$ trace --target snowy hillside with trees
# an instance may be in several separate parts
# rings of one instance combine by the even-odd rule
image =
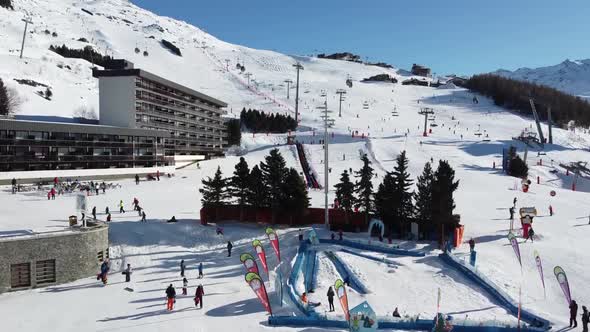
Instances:
[[[520,80],[529,81],[537,84],[544,85],[555,88],[564,92],[590,100],[590,58],[583,60],[566,60],[561,63],[556,65],[536,68],[520,68],[514,71],[504,70],[499,70],[493,73],[505,77]]]
[[[295,117],[295,86],[287,90],[286,80],[296,81],[295,63],[302,64],[297,140],[303,146],[287,145],[287,133],[271,133],[274,128],[253,125],[262,113],[244,111],[249,127],[243,128],[240,148],[232,148],[227,157],[205,161],[177,172],[173,178],[137,184],[121,180],[122,187],[105,195],[90,197],[90,205],[116,210],[119,199],[127,203],[137,196],[148,214],[147,223],[140,223],[136,213],[115,214],[110,229],[114,275],[106,288],[92,278],[58,286],[0,295],[0,312],[7,313],[3,323],[9,331],[38,331],[52,326],[61,331],[230,331],[313,331],[317,329],[268,327],[268,316],[244,280],[244,269],[239,260],[226,257],[225,241],[232,240],[238,253],[252,251],[251,240],[265,236],[261,224],[227,223],[225,237],[216,236],[211,226],[201,226],[199,210],[213,198],[210,185],[222,184],[237,171],[260,165],[257,176],[270,155],[287,169],[277,180],[278,186],[292,183],[299,189],[302,183],[295,177],[306,169],[322,186],[328,179],[328,203],[339,197],[344,205],[377,213],[390,226],[408,231],[409,216],[423,220],[427,227],[439,227],[441,215],[460,214],[465,229],[464,242],[474,238],[477,252],[476,268],[514,300],[521,295],[523,307],[551,321],[556,331],[568,325],[568,309],[561,289],[551,271],[556,264],[566,269],[574,298],[581,304],[590,304],[588,269],[582,262],[589,252],[590,174],[573,174],[565,168],[590,160],[590,135],[586,128],[553,128],[553,144],[527,146],[514,138],[537,133],[534,119],[495,105],[493,100],[464,89],[400,84],[413,77],[427,85],[431,78],[414,77],[398,69],[347,61],[288,55],[226,43],[190,24],[151,13],[125,0],[12,0],[14,10],[0,8],[0,78],[21,100],[17,115],[69,118],[98,112],[98,82],[91,74],[92,63],[99,64],[99,56],[128,59],[138,67],[226,102],[229,116],[238,118],[243,108]],[[317,311],[330,318],[343,318],[342,312],[328,313],[324,294],[337,277],[345,278],[333,262],[341,261],[372,294],[349,288],[352,307],[367,299],[380,316],[389,316],[396,306],[408,316],[431,319],[436,312],[437,288],[443,288],[442,309],[460,320],[515,322],[515,317],[472,282],[439,262],[437,242],[396,239],[393,245],[426,252],[425,258],[405,258],[392,255],[378,255],[377,262],[359,258],[367,252],[329,255],[330,247],[318,255],[317,290],[309,299],[322,302]],[[62,228],[76,201],[73,195],[47,202],[44,192],[11,194],[7,186],[0,193],[0,231],[33,233]],[[190,265],[191,293],[197,284],[194,269],[197,262],[205,262],[205,310],[196,311],[190,297],[179,298],[176,312],[165,312],[164,289],[170,284],[181,285],[177,266],[182,258]],[[509,210],[517,199],[516,207],[537,207],[534,244],[521,238],[520,222],[514,222],[522,251],[522,269],[507,238],[510,227]],[[527,193],[522,191],[521,179],[502,173],[502,151],[514,144],[519,160],[528,157],[518,172],[527,173],[532,183]],[[297,249],[296,228],[277,228],[285,252],[281,269],[288,269],[294,262]],[[325,160],[321,107],[326,104],[335,123],[329,130],[329,155]],[[130,261],[135,269],[136,293],[125,292],[121,268]],[[445,203],[429,209],[428,187],[438,180],[438,185],[456,189],[449,199],[449,192],[430,191]],[[324,208],[324,189],[309,189],[309,205],[316,208]],[[532,253],[539,251],[546,269],[543,286]],[[25,16],[31,18],[22,60],[19,56]],[[291,302],[277,313],[299,317],[304,314]],[[469,248],[466,242],[455,253],[468,262]],[[387,82],[360,82],[376,75],[389,75]],[[345,237],[366,243],[368,235],[345,233]],[[268,184],[258,180],[262,192],[275,195]],[[236,203],[236,199],[221,195],[219,204]],[[305,204],[298,190],[287,193]],[[340,108],[338,89],[346,91]],[[28,314],[36,307],[42,308],[33,318]],[[164,222],[174,216],[180,221],[176,224]],[[321,230],[320,237],[329,238],[331,234]],[[279,204],[272,209],[293,207]]]

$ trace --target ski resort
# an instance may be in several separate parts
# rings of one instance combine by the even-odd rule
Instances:
[[[586,262],[590,245],[590,104],[582,97],[585,83],[536,85],[540,79],[527,80],[532,69],[469,75],[437,75],[437,65],[417,56],[404,68],[348,52],[291,55],[228,43],[187,22],[161,16],[127,0],[0,0],[0,159],[0,308],[3,331],[306,331],[427,331],[446,332],[587,331],[590,277]]]

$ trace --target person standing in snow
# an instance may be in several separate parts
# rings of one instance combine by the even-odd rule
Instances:
[[[121,273],[125,275],[125,282],[129,282],[131,281],[131,277],[132,271],[130,264],[127,264],[127,268]]]
[[[203,278],[204,274],[203,276],[203,265],[201,261],[198,266],[198,270],[199,274],[198,278],[200,279]]]
[[[13,178],[11,182],[12,186],[12,194],[16,194],[17,190],[18,186],[17,188],[17,182],[16,178]]]
[[[200,283],[196,290],[194,301],[195,303],[195,308],[198,304],[201,310],[203,307],[203,303],[204,289],[202,285]]]
[[[468,243],[469,243],[470,251],[471,252],[473,252],[475,247],[475,240],[472,238],[471,238]]]
[[[575,300],[572,300],[569,307],[570,311],[570,323],[569,327],[572,327],[572,323],[573,324],[573,328],[576,328],[577,326],[577,318],[578,306]]]
[[[92,210],[93,219],[96,220],[96,206],[94,206]]]
[[[120,208],[120,213],[125,213],[123,200],[120,200],[119,206]]]
[[[329,310],[330,312],[334,312],[335,310],[333,300],[334,302],[334,298],[335,294],[332,287],[330,286],[328,291],[327,294],[329,306]]]
[[[106,215],[110,214],[110,210],[108,206],[105,208],[105,214],[108,214]]]
[[[100,279],[103,283],[105,285],[107,284],[108,278],[108,273],[110,269],[110,264],[108,260],[109,259],[105,259],[101,265],[101,271],[98,278],[96,279]]]
[[[303,233],[302,229],[299,229],[298,232],[298,238],[301,243],[303,240]]]
[[[590,321],[590,315],[588,311],[586,306],[582,306],[583,311],[582,318],[583,332],[588,332],[588,325]]]
[[[399,314],[398,307],[396,307],[393,312],[392,315],[394,317],[400,318],[402,316]]]
[[[139,180],[139,175],[137,174],[136,173],[135,178],[136,185],[139,185],[140,179]]]
[[[514,197],[513,202],[513,206],[516,207],[517,199],[518,198]]]
[[[146,222],[146,215],[144,210],[142,210],[141,214],[142,220],[141,218],[141,222]]]
[[[184,260],[181,260],[180,265],[180,271],[181,277],[184,277],[185,275],[185,265]]]
[[[231,251],[233,247],[233,244],[229,241],[227,242],[227,246],[228,256],[226,257],[231,257]]]
[[[137,210],[139,202],[137,198],[134,198],[132,204],[135,211]]]
[[[187,295],[187,292],[188,282],[187,278],[183,278],[183,282],[182,295]]]
[[[532,227],[531,227],[528,232],[528,236],[525,240],[524,242],[526,243],[530,238],[531,242],[534,242],[534,237],[535,233]]]
[[[515,210],[514,207],[510,207],[509,210],[510,216],[510,220],[513,221],[514,219],[514,214]]]
[[[552,205],[549,205],[549,212],[550,216],[553,216],[553,209]]]
[[[106,220],[107,222],[111,222],[112,218],[110,213],[108,213],[107,216]]]
[[[174,305],[176,293],[174,288],[171,283],[166,290],[165,292],[167,299],[167,309],[168,311],[172,311]]]

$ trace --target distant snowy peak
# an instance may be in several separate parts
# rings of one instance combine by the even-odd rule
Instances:
[[[557,65],[537,68],[520,68],[514,71],[501,69],[493,73],[501,76],[518,80],[528,81],[538,84],[549,86],[570,94],[582,97],[590,100],[590,59],[572,61],[568,59]]]

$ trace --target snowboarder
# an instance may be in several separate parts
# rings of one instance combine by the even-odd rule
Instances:
[[[573,328],[576,328],[577,326],[577,316],[578,306],[575,300],[572,300],[569,307],[570,311],[570,323],[569,327],[572,327],[572,323],[573,324]]]
[[[167,309],[168,311],[172,311],[174,305],[176,293],[174,288],[171,283],[166,290],[165,293],[166,293],[167,301]]]
[[[582,316],[583,332],[588,332],[588,325],[590,321],[590,314],[588,311],[586,306],[582,306],[583,312]]]
[[[144,210],[142,210],[141,214],[142,220],[141,218],[141,222],[146,222],[146,215]]]
[[[301,243],[303,240],[303,233],[302,229],[299,229],[298,232],[298,238]]]
[[[96,220],[96,206],[94,206],[92,210],[93,219]]]
[[[111,222],[111,218],[112,219],[110,212],[109,214],[108,212],[106,220],[107,222]]]
[[[136,185],[139,185],[140,179],[139,180],[139,175],[137,174],[136,173],[135,178]]]
[[[176,218],[174,217],[176,216],[171,216],[173,217],[166,222],[171,223],[173,223],[177,222]]]
[[[330,286],[328,291],[327,294],[329,304],[329,308],[330,312],[334,312],[335,311],[334,307],[334,303],[333,302],[335,294],[332,287]]]
[[[129,264],[127,264],[127,268],[121,273],[125,275],[125,282],[130,282],[131,280],[131,276],[132,272],[131,265]]]
[[[105,208],[105,214],[107,214],[107,216],[110,212],[110,210],[108,206]]]
[[[203,276],[203,265],[201,261],[198,266],[198,270],[199,274],[198,278],[200,279],[203,278],[204,274]]]
[[[184,260],[181,260],[180,265],[180,273],[181,277],[184,277],[185,275],[185,265]]]
[[[534,241],[534,237],[535,233],[532,227],[531,227],[528,232],[528,236],[525,240],[524,242],[528,242],[526,241],[530,239],[533,243]]]
[[[472,237],[469,241],[470,252],[473,252],[475,247],[475,241]]]
[[[123,200],[120,200],[119,206],[120,208],[120,213],[125,213]]]
[[[194,296],[195,308],[198,304],[202,310],[203,304],[204,288],[203,287],[200,283],[196,290],[195,297]]]
[[[399,314],[398,307],[396,307],[393,312],[392,315],[394,317],[400,318],[402,316]]]
[[[182,295],[187,295],[188,280],[185,278],[183,278],[183,282]]]
[[[229,241],[227,242],[227,246],[228,256],[226,257],[231,257],[231,251],[233,247],[233,244]]]
[[[553,216],[553,209],[552,205],[549,205],[549,212],[550,216]]]

